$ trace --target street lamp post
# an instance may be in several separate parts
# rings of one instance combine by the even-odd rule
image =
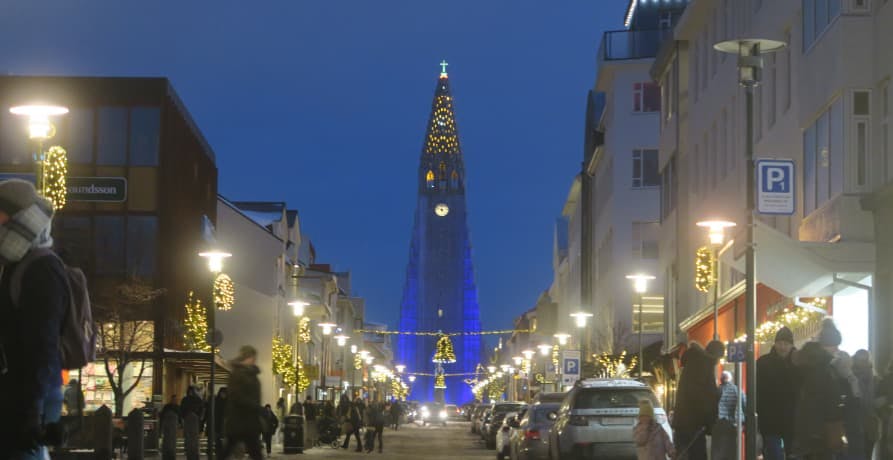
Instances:
[[[746,114],[746,136],[745,154],[747,173],[746,206],[747,218],[746,241],[746,327],[747,331],[746,421],[746,442],[745,451],[747,460],[755,460],[757,455],[756,418],[756,367],[755,344],[756,310],[755,253],[754,241],[755,173],[753,134],[753,99],[754,89],[760,82],[762,63],[762,53],[769,53],[782,50],[788,45],[784,42],[764,39],[739,39],[720,42],[714,45],[714,49],[721,52],[738,55],[737,65],[739,70],[739,84],[745,88]]]
[[[300,343],[301,341],[299,332],[300,324],[300,318],[304,315],[305,309],[310,303],[300,300],[295,300],[288,303],[292,310],[293,315],[296,319],[295,328],[295,341],[293,361],[293,364],[297,370],[297,362],[300,356]],[[295,402],[300,402],[298,392],[299,379],[297,375],[295,379],[295,385],[293,389],[295,397]]]
[[[581,355],[581,359],[585,359],[585,349],[584,342],[585,330],[588,321],[593,315],[592,313],[584,312],[580,311],[580,312],[571,313],[570,316],[574,318],[576,327],[579,329],[579,344]]]
[[[28,124],[29,138],[36,140],[38,144],[38,150],[34,158],[36,168],[35,185],[40,194],[45,196],[47,195],[46,172],[46,158],[44,157],[43,146],[44,141],[54,136],[56,130],[50,121],[49,117],[63,115],[68,113],[69,109],[63,106],[49,105],[22,105],[9,108],[10,113],[16,115],[28,117]]]
[[[643,295],[647,290],[648,281],[654,280],[656,278],[651,275],[637,274],[625,276],[626,278],[633,281],[633,286],[638,298],[638,369],[639,379],[642,379],[644,366],[643,347]]]
[[[322,328],[323,337],[321,345],[321,356],[319,370],[320,385],[319,386],[324,393],[327,387],[326,380],[326,367],[328,364],[327,351],[327,340],[337,325],[329,322],[324,322],[317,325]]]
[[[713,311],[713,339],[719,341],[718,326],[718,295],[720,287],[719,284],[719,251],[725,243],[725,229],[737,226],[734,222],[722,220],[709,220],[697,222],[696,226],[707,228],[709,240],[713,250],[713,282],[714,288]]]
[[[212,402],[210,405],[210,418],[208,422],[208,434],[211,441],[208,445],[208,453],[209,459],[214,459],[214,447],[216,442],[215,431],[215,408],[214,397],[216,358],[216,348],[219,344],[216,328],[216,307],[212,293],[210,302],[208,302],[207,309],[208,334],[207,341],[211,347],[210,360],[209,397]],[[212,250],[199,253],[199,256],[207,260],[210,272],[215,275],[222,272],[224,260],[231,257],[232,253],[216,250]]]
[[[526,364],[527,373],[526,377],[527,383],[527,390],[525,393],[525,401],[529,401],[532,388],[531,379],[534,373],[534,364],[532,359],[535,354],[534,350],[526,349],[521,352],[524,357]]]
[[[339,371],[339,387],[342,392],[344,389],[345,376],[346,360],[346,355],[345,351],[347,342],[349,336],[342,334],[334,336],[334,338],[341,351],[341,368]]]

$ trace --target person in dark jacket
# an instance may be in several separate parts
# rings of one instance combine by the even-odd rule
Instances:
[[[757,400],[757,411],[759,419],[759,430],[763,438],[763,452],[765,460],[784,460],[786,454],[790,456],[793,444],[794,415],[796,398],[798,390],[798,374],[792,360],[792,353],[795,349],[793,332],[788,328],[783,327],[777,331],[773,348],[769,353],[759,358],[757,362]]]
[[[260,371],[256,365],[257,351],[253,346],[242,346],[239,354],[232,363],[232,370],[228,385],[228,399],[224,427],[227,438],[227,443],[223,452],[220,456],[221,460],[226,460],[233,451],[237,444],[242,443],[247,454],[254,460],[262,460],[263,456],[260,443],[261,427],[261,387],[258,376]]]
[[[214,406],[214,417],[215,429],[214,436],[217,438],[215,442],[215,452],[223,452],[224,424],[226,417],[227,399],[228,391],[226,387],[224,387],[219,389],[217,394],[214,398],[213,402]],[[206,433],[210,436],[210,432]]]
[[[263,415],[265,422],[264,430],[262,434],[266,449],[267,455],[270,456],[272,451],[272,437],[278,428],[279,422],[269,403],[264,408]]]
[[[880,421],[875,410],[875,404],[877,393],[878,378],[875,376],[871,355],[868,350],[860,349],[853,355],[852,370],[859,384],[860,402],[860,410],[865,432],[863,458],[871,459],[875,444],[879,438]]]
[[[800,351],[793,353],[793,361],[800,375],[800,386],[797,398],[795,411],[792,454],[807,460],[822,460],[831,459],[836,451],[840,450],[839,443],[840,439],[831,439],[843,434],[843,415],[840,405],[840,392],[831,367],[832,355],[818,342],[807,342]]]
[[[53,209],[51,202],[38,194],[32,184],[23,180],[12,179],[0,182],[0,319],[0,414],[4,414],[0,419],[0,458],[41,458],[48,453],[45,446],[59,444],[61,431],[60,418],[63,403],[61,361],[59,350],[60,335],[63,319],[69,307],[70,298],[65,267],[59,258],[50,256],[47,252],[52,246],[51,228]],[[19,297],[14,305],[11,295],[11,281],[18,265],[29,255],[34,255],[35,259],[28,259],[27,268],[20,274]]]
[[[77,379],[71,379],[63,395],[63,402],[68,416],[82,416],[85,405],[84,396],[81,390],[79,382]]]
[[[390,421],[393,426],[393,430],[399,430],[400,420],[403,413],[403,409],[402,405],[399,401],[395,401],[391,406],[389,413],[390,417]]]
[[[177,431],[180,421],[179,407],[176,402],[177,400],[176,395],[172,395],[169,403],[164,406],[159,415],[160,419],[162,439],[162,460],[176,460],[177,438]]]
[[[362,414],[362,403],[358,396],[354,403],[348,402],[345,403],[342,399],[342,405],[338,408],[344,407],[344,419],[350,426],[350,431],[346,433],[345,441],[342,445],[342,449],[348,449],[351,436],[355,436],[357,447],[355,452],[362,452],[362,439],[360,435],[360,429],[362,426],[363,415]]]
[[[372,452],[374,449],[375,440],[377,437],[378,443],[378,452],[382,454],[383,446],[383,434],[385,423],[385,416],[384,409],[381,403],[376,402],[371,404],[366,410],[368,417],[370,428],[375,430],[372,441],[367,447],[367,452]]]
[[[180,401],[180,410],[181,418],[185,418],[188,413],[193,413],[201,420],[204,414],[204,403],[194,387],[188,387],[186,396]]]
[[[682,370],[678,386],[676,403],[672,425],[674,432],[674,443],[678,450],[688,449],[688,460],[707,460],[706,436],[717,417],[719,398],[715,375],[719,359],[724,353],[724,345],[717,341],[711,341],[706,350],[694,341],[681,358]]]

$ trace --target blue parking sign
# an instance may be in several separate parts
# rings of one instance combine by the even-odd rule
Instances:
[[[757,199],[757,209],[760,214],[793,215],[795,208],[795,168],[793,160],[779,160],[761,159],[756,161]]]
[[[733,342],[728,344],[727,349],[727,355],[726,360],[733,363],[742,362],[746,361],[746,343],[737,342]]]

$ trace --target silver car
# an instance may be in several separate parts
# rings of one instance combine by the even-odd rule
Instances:
[[[520,421],[517,429],[512,431],[510,443],[510,460],[544,460],[548,459],[549,431],[554,423],[556,413],[560,407],[560,403],[536,403],[530,407]]]
[[[560,407],[556,417],[556,421],[550,433],[550,453],[552,460],[560,460],[584,458],[604,458],[637,459],[636,447],[633,437],[633,429],[637,422],[639,401],[645,399],[650,399],[655,409],[655,419],[672,438],[672,433],[664,410],[660,406],[658,399],[646,384],[634,380],[624,379],[588,379],[577,383]]]

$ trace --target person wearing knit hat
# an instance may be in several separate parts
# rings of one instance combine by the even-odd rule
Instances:
[[[634,438],[637,449],[637,456],[639,460],[664,460],[668,457],[675,458],[675,450],[672,442],[668,434],[661,425],[657,423],[654,417],[654,406],[651,400],[647,399],[643,399],[639,401],[639,407],[638,422],[634,428]]]
[[[47,451],[45,446],[58,444],[59,424],[63,403],[61,361],[59,346],[63,320],[69,306],[70,298],[65,265],[50,249],[53,243],[51,235],[53,208],[49,200],[39,195],[31,182],[15,179],[0,181],[0,319],[0,414],[7,414],[0,418],[0,451],[14,458],[43,458]],[[13,283],[16,293],[13,301]]]
[[[818,335],[817,340],[825,349],[831,352],[836,352],[842,341],[842,335],[830,317],[827,317],[822,320],[821,329]]]
[[[654,407],[652,402],[648,399],[643,399],[639,401],[639,411],[638,415],[641,419],[641,417],[654,417]]]
[[[793,333],[789,328],[783,326],[776,332],[774,345],[770,351],[757,360],[757,411],[759,418],[759,431],[763,438],[763,451],[765,460],[784,460],[786,452],[789,459],[793,442],[795,404],[799,389],[798,384],[798,373],[792,359],[795,341]]]

